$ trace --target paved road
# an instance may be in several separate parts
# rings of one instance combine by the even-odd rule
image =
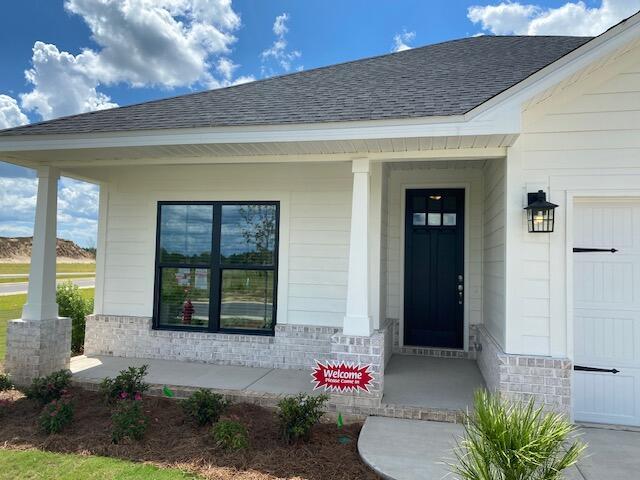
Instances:
[[[28,282],[23,282],[19,283],[0,283],[0,296],[7,295],[12,295],[16,294],[27,293]],[[91,288],[95,287],[95,278],[81,278],[79,279],[72,279],[71,281],[76,285],[77,285],[81,288]],[[61,283],[69,280],[62,279],[58,279],[56,283]]]

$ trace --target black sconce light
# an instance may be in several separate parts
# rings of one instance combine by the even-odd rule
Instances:
[[[528,230],[531,233],[549,233],[554,231],[554,209],[558,207],[558,205],[546,201],[546,194],[542,189],[535,193],[528,193],[528,206],[524,208],[527,212]]]

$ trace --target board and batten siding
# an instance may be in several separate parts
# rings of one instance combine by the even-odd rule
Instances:
[[[573,358],[573,306],[572,253],[572,215],[575,199],[591,197],[640,196],[640,46],[630,46],[606,63],[562,85],[544,99],[528,107],[523,113],[523,132],[508,152],[507,167],[507,323],[506,348],[508,353],[538,354]],[[543,189],[548,193],[550,202],[557,203],[555,232],[548,234],[528,234],[523,209],[526,203],[526,193]]]
[[[465,219],[468,230],[465,235],[468,240],[465,246],[465,274],[467,278],[465,282],[465,326],[482,323],[482,297],[483,211],[484,195],[483,174],[484,160],[472,161],[428,161],[397,164],[390,163],[387,167],[387,184],[385,188],[386,205],[383,209],[387,217],[383,223],[386,229],[383,239],[385,250],[383,256],[386,260],[384,269],[384,277],[386,281],[386,316],[390,319],[400,319],[402,333],[402,321],[401,314],[403,298],[403,248],[402,244],[404,224],[403,208],[404,204],[403,196],[406,188],[466,188],[466,214]]]
[[[483,322],[485,327],[499,345],[504,349],[506,326],[505,307],[506,303],[505,292],[505,263],[506,243],[505,220],[505,159],[491,159],[486,162],[484,170],[484,204],[483,253]]]
[[[341,327],[345,312],[352,183],[351,164],[334,162],[327,164],[210,165],[136,167],[113,169],[108,175],[102,212],[106,212],[104,247],[103,291],[98,313],[150,317],[153,311],[153,305],[157,202],[164,200],[275,200],[280,201],[280,248],[278,275],[278,323],[302,324]]]

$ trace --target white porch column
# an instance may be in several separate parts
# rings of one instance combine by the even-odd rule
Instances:
[[[370,336],[373,331],[373,324],[369,309],[369,249],[368,245],[369,235],[370,183],[370,161],[366,159],[356,159],[352,161],[353,186],[348,275],[346,314],[344,319],[343,330],[343,335]]]
[[[56,302],[56,246],[57,224],[57,191],[59,176],[58,170],[50,167],[41,167],[38,171],[38,185],[37,198],[28,289],[27,302],[23,308],[22,320],[39,320],[57,318],[58,314],[58,306]]]
[[[15,385],[28,385],[34,378],[44,376],[61,369],[68,369],[70,364],[71,332],[71,319],[58,317],[58,306],[56,302],[56,230],[58,170],[48,167],[43,167],[38,170],[38,189],[27,302],[24,306],[22,318],[8,322],[7,337],[7,351],[5,361],[5,369],[11,376]]]

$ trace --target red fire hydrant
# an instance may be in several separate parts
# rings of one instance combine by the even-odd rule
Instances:
[[[190,299],[188,299],[184,302],[183,306],[182,319],[182,323],[186,325],[190,325],[192,320],[192,318],[194,311],[194,307],[192,304]]]

